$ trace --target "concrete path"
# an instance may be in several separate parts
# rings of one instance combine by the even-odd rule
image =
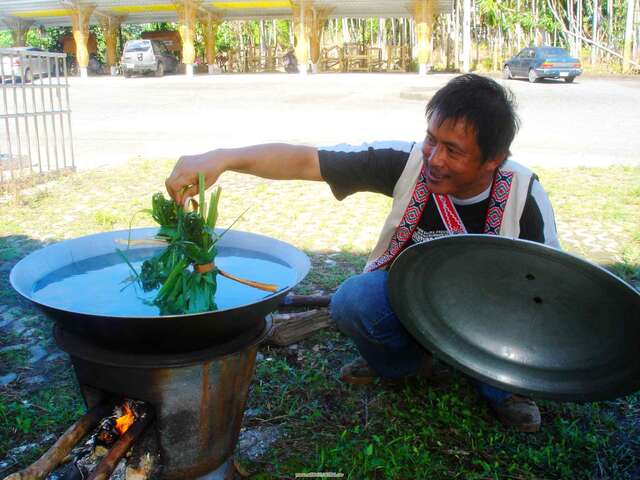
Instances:
[[[81,168],[118,163],[134,157],[164,158],[199,152],[218,147],[277,141],[302,143],[314,145],[355,144],[377,140],[413,140],[422,138],[425,130],[424,108],[430,96],[454,75],[439,74],[422,77],[411,74],[323,74],[305,77],[282,74],[202,75],[191,79],[180,76],[125,78],[93,77],[86,80],[71,78],[71,96],[76,157]],[[574,84],[555,81],[531,84],[524,80],[503,81],[516,95],[523,127],[512,148],[513,157],[531,166],[602,166],[616,164],[640,165],[640,79],[585,77],[578,78]]]

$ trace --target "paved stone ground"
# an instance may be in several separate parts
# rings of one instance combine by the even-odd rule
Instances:
[[[282,74],[200,75],[190,80],[182,76],[125,78],[93,77],[86,80],[71,78],[71,97],[77,163],[84,168],[123,161],[132,158],[176,157],[188,153],[198,153],[212,148],[276,141],[324,145],[343,143],[357,144],[378,140],[415,140],[423,137],[426,126],[423,115],[425,104],[434,92],[452,78],[452,74],[436,74],[422,77],[412,74],[323,74],[305,77]],[[640,164],[640,121],[636,109],[640,102],[640,78],[591,77],[581,76],[572,84],[550,80],[534,84],[521,80],[502,81],[516,94],[523,125],[512,149],[515,158],[530,166],[554,167],[583,165]]]

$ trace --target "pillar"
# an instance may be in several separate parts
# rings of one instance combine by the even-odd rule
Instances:
[[[195,60],[195,48],[194,44],[195,34],[195,28],[199,6],[199,1],[195,0],[175,0],[175,3],[178,16],[178,22],[179,26],[178,30],[182,41],[182,63],[184,63],[186,68],[186,76],[193,77]]]
[[[333,10],[333,8],[311,8],[311,12],[310,21],[311,25],[309,42],[310,46],[310,57],[312,73],[317,73],[317,66],[320,59],[321,47],[321,37],[324,24],[330,14]]]
[[[412,3],[412,13],[415,23],[415,29],[417,48],[417,57],[420,75],[426,75],[432,64],[432,37],[434,16],[433,9],[433,0],[414,0]]]
[[[301,75],[306,75],[309,67],[310,59],[310,45],[312,12],[310,6],[312,1],[308,0],[298,0],[292,5],[294,29],[297,42],[295,52],[298,62],[298,67]]]
[[[88,42],[89,36],[89,26],[90,18],[95,8],[95,5],[76,5],[71,11],[71,15],[73,35],[76,47],[76,58],[82,79],[88,77],[87,69],[89,62]]]
[[[120,33],[120,27],[125,18],[124,16],[100,15],[100,21],[102,28],[106,46],[106,57],[107,63],[110,68],[110,72],[112,76],[117,75],[117,66],[119,62],[117,50],[117,44]]]
[[[4,17],[3,22],[10,31],[11,33],[13,46],[18,47],[24,47],[26,44],[26,35],[28,31],[32,26],[34,24],[34,20],[18,18],[16,17]]]
[[[207,13],[201,17],[205,43],[205,50],[208,67],[208,73],[212,74],[217,71],[216,60],[216,39],[219,26],[221,22],[221,16],[211,13]]]

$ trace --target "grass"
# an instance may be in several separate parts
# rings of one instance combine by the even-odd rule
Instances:
[[[386,386],[355,387],[338,383],[335,375],[342,364],[357,355],[354,346],[334,329],[327,329],[291,348],[260,347],[265,359],[259,362],[247,406],[259,413],[245,419],[245,427],[255,429],[278,426],[282,435],[265,456],[254,460],[240,456],[244,466],[256,478],[293,478],[296,472],[339,472],[352,479],[463,478],[497,478],[520,479],[547,478],[640,478],[640,396],[636,394],[616,401],[582,404],[540,402],[544,428],[536,435],[509,432],[496,423],[467,378],[442,366],[442,375],[435,382],[416,382],[399,389]],[[313,270],[296,292],[307,294],[333,291],[347,277],[361,271],[391,202],[385,197],[361,193],[337,203],[325,185],[296,182],[273,182],[228,173],[223,176],[220,225],[227,225],[249,206],[250,210],[236,228],[276,237],[304,249],[312,259]],[[161,189],[174,161],[135,162],[123,167],[83,172],[59,178],[22,193],[18,199],[0,198],[0,307],[17,307],[33,318],[33,334],[50,340],[50,324],[14,293],[7,281],[11,265],[29,252],[51,242],[107,230],[126,229],[134,212],[149,206],[151,194]],[[537,170],[554,204],[561,241],[566,250],[604,265],[636,286],[640,285],[640,168],[619,167],[602,169]],[[26,363],[27,350],[13,350],[0,355],[0,376],[15,371],[21,377],[0,392],[0,460],[14,447],[35,442],[39,446],[14,458],[20,466],[28,463],[53,441],[41,442],[45,434],[59,435],[82,411],[82,400],[66,360],[47,367],[47,386],[33,389],[22,380],[36,373]],[[0,348],[25,341],[16,336],[0,337]],[[137,215],[133,227],[153,225],[148,215]]]

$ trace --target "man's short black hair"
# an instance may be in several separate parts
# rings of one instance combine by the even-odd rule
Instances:
[[[477,142],[482,155],[481,164],[499,154],[504,154],[506,159],[509,155],[509,148],[519,128],[520,121],[515,111],[516,105],[514,96],[510,91],[489,78],[474,74],[464,74],[452,79],[432,97],[426,108],[426,117],[429,122],[435,116],[440,125],[447,120],[458,121],[463,120],[467,126],[475,130]]]

